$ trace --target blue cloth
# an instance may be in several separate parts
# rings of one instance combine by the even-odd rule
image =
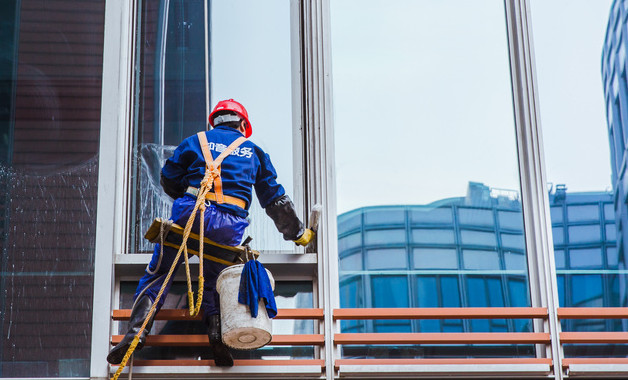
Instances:
[[[260,299],[264,300],[269,318],[274,318],[277,314],[277,309],[274,295],[268,274],[262,264],[256,260],[249,260],[244,266],[241,276],[238,298],[239,303],[249,306],[252,317],[257,317],[258,311],[258,306]]]
[[[246,202],[246,210],[241,209],[237,206],[226,204],[217,205],[217,207],[238,216],[247,217],[252,198],[252,190],[254,186],[259,203],[263,208],[279,197],[285,194],[284,188],[276,182],[277,174],[271,162],[269,155],[252,142],[247,140],[226,158],[221,165],[221,176],[224,194],[242,199]],[[167,160],[162,170],[163,176],[175,182],[184,190],[189,186],[198,187],[205,174],[206,165],[197,135],[193,135],[185,139],[176,149],[172,157]],[[206,133],[210,151],[214,159],[242,134],[238,130],[225,126],[219,126]]]
[[[204,216],[205,237],[221,244],[232,246],[239,245],[248,223],[246,219],[218,209],[214,205],[210,205],[205,211]],[[176,256],[177,249],[164,246],[162,256],[160,245],[156,243],[152,258],[136,290],[134,300],[142,293],[147,295],[154,301]],[[203,273],[205,280],[202,307],[205,316],[220,314],[219,296],[216,290],[216,281],[219,273],[228,266],[209,260],[205,259]],[[196,201],[192,196],[187,195],[174,201],[172,208],[171,220],[180,225],[184,226],[192,212]],[[157,312],[162,307],[171,287],[174,276],[171,277],[157,306]],[[200,225],[199,221],[201,212],[197,211],[197,216],[191,230],[198,235]],[[177,264],[175,272],[184,260],[182,256]]]

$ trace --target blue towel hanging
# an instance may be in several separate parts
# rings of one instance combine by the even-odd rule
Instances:
[[[274,318],[277,314],[277,309],[274,295],[270,280],[266,271],[262,264],[256,260],[249,260],[244,266],[241,276],[238,298],[239,303],[249,306],[252,317],[257,317],[259,300],[262,299],[265,301],[266,308],[269,318]]]

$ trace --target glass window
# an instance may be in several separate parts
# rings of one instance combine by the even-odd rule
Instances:
[[[608,242],[612,242],[616,241],[616,235],[617,231],[614,223],[612,224],[606,224],[605,227],[605,240]]]
[[[338,243],[338,247],[339,253],[356,248],[357,248],[362,246],[362,233],[353,233],[353,234],[340,238]]]
[[[501,269],[500,261],[499,257],[498,252],[494,251],[468,250],[463,250],[463,263],[465,269],[484,270],[497,270]]]
[[[93,284],[98,186],[105,1],[97,0],[83,3],[62,2],[0,1],[0,252],[0,326],[2,333],[0,348],[0,376],[6,378],[65,378],[90,376]]]
[[[495,233],[491,232],[478,231],[468,230],[462,230],[461,233],[462,245],[475,245],[496,246],[496,238]]]
[[[509,229],[523,231],[523,216],[521,212],[498,211],[499,220],[499,224],[501,229]]]
[[[596,205],[570,205],[567,209],[569,222],[592,221],[596,221],[600,219],[599,211],[599,207]]]
[[[594,248],[592,249],[569,249],[570,268],[602,268],[603,266],[602,250],[599,248]]]
[[[358,271],[363,269],[362,258],[362,253],[357,253],[346,256],[341,256],[340,261],[340,271]]]
[[[408,262],[418,274],[428,269],[435,276],[450,275],[452,270],[482,265],[468,262],[471,256],[464,257],[462,247],[477,246],[494,260],[488,264],[492,268],[501,268],[497,235],[492,231],[498,211],[515,213],[519,216],[504,215],[511,227],[522,231],[521,210],[520,186],[508,41],[504,2],[500,0],[465,1],[449,0],[436,1],[372,0],[366,6],[361,0],[335,0],[330,2],[334,123],[334,153],[337,211],[339,215],[359,209],[370,223],[364,240],[383,249],[412,245]],[[448,293],[456,286],[462,306],[466,297],[465,274],[460,274],[457,281],[448,282]],[[413,274],[406,277],[378,276],[382,284],[389,281],[406,283]],[[462,323],[441,324],[437,321],[440,330],[462,331]],[[397,112],[375,111],[385,109],[393,98]],[[505,286],[503,291],[493,295],[509,298]],[[391,216],[378,215],[375,210],[386,210]],[[403,211],[408,213],[408,223],[402,220]],[[442,288],[444,283],[434,280],[436,286]],[[426,326],[422,320],[418,325],[422,330]],[[465,222],[467,227],[477,226],[460,231]],[[399,228],[391,229],[390,220]],[[373,183],[373,173],[377,173],[377,181]],[[432,248],[448,248],[441,252]],[[387,54],[372,54],[380,50]],[[408,111],[412,121],[408,124]]]
[[[571,275],[571,282],[572,288],[570,293],[572,300],[572,305],[576,307],[603,307],[603,283],[601,275]]]
[[[566,261],[565,254],[564,250],[554,250],[556,268],[561,269],[566,268]]]
[[[590,306],[610,306],[621,302],[611,288],[611,279],[619,275],[626,281],[626,275],[604,266],[604,247],[623,238],[610,230],[611,222],[603,235],[601,218],[609,222],[626,218],[626,185],[624,170],[626,134],[624,128],[628,119],[626,97],[624,92],[625,78],[621,73],[626,69],[616,64],[628,40],[622,34],[626,32],[625,14],[620,14],[621,7],[611,7],[613,0],[572,2],[568,8],[569,17],[563,18],[557,35],[556,14],[565,14],[565,5],[554,1],[530,0],[530,12],[533,29],[540,115],[542,128],[547,181],[555,184],[549,194],[550,205],[566,207],[569,222],[555,219],[552,211],[553,234],[559,289],[560,307]],[[579,346],[579,356],[589,356],[594,354]],[[566,267],[577,270],[578,275],[564,271]],[[618,258],[620,267],[625,267],[624,258]],[[615,209],[614,198],[619,200]],[[564,131],[567,124],[570,132]]]
[[[389,230],[374,230],[365,232],[365,244],[370,245],[387,244],[404,243],[407,241],[405,229],[391,229]]]
[[[436,229],[418,229],[416,228],[412,230],[412,239],[415,244],[455,244],[454,230]]]
[[[601,233],[599,225],[585,225],[583,226],[568,226],[569,243],[571,244],[576,243],[601,242]]]
[[[552,232],[554,244],[555,246],[564,244],[564,228],[562,227],[554,227],[553,229],[552,227]]]
[[[482,226],[493,226],[494,224],[493,212],[490,210],[474,208],[458,208],[459,220],[461,224],[477,225]]]
[[[606,221],[614,221],[615,219],[615,214],[614,205],[611,203],[607,203],[609,204],[604,204],[604,216]]]
[[[417,276],[416,281],[417,281],[418,307],[440,307],[439,299],[439,295],[436,289],[438,289],[436,280],[437,280],[435,276]]]
[[[278,0],[261,2],[248,0],[216,0],[209,3],[209,36],[205,36],[204,2],[200,0],[184,1],[159,0],[155,2],[143,0],[138,2],[138,11],[141,15],[137,33],[137,67],[138,84],[135,89],[137,102],[134,117],[131,204],[131,230],[129,250],[133,252],[148,252],[153,246],[142,237],[154,217],[169,217],[171,199],[164,194],[159,183],[160,169],[175,147],[185,138],[206,129],[208,112],[219,100],[233,98],[241,102],[247,109],[253,129],[252,141],[268,153],[278,174],[278,182],[283,185],[290,196],[295,199],[294,173],[300,165],[293,150],[294,133],[298,128],[293,126],[292,113],[292,58],[291,43],[290,1]],[[250,224],[245,234],[253,237],[253,249],[295,251],[294,243],[284,241],[253,195],[250,211]],[[205,61],[206,48],[211,64]],[[268,88],[273,88],[273,96],[268,96]],[[211,68],[206,79],[206,67]]]
[[[607,255],[607,264],[609,268],[618,269],[619,259],[617,248],[613,247],[610,247],[606,249]]]
[[[405,224],[405,209],[390,209],[384,208],[382,209],[377,209],[371,210],[365,214],[365,223],[369,225],[392,224]]]
[[[526,257],[522,253],[512,252],[505,252],[504,254],[505,270],[526,270],[527,268]]]
[[[408,265],[408,256],[405,249],[373,249],[367,251],[367,267],[371,270],[394,269],[407,269]]]
[[[439,224],[449,224],[453,223],[453,216],[451,207],[413,207],[411,211],[411,219],[412,223]]]
[[[520,249],[523,250],[525,245],[524,236],[521,234],[508,234],[502,233],[501,235],[502,245],[503,247],[508,248]]]
[[[456,249],[420,248],[413,249],[414,261],[414,269],[458,269],[458,257]]]
[[[362,226],[362,213],[349,213],[338,216],[338,234],[341,235],[358,228]]]
[[[563,223],[563,207],[561,206],[557,206],[553,207],[550,207],[551,218],[552,224],[561,223]]]
[[[389,308],[396,307],[408,307],[409,303],[408,282],[406,276],[372,276],[371,280],[373,299],[373,307],[385,307]]]

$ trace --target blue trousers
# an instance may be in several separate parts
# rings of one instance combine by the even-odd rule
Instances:
[[[243,218],[218,209],[213,205],[209,205],[206,209],[204,215],[204,233],[206,237],[218,243],[231,246],[239,245],[249,221]],[[163,248],[163,255],[160,244],[156,244],[152,258],[141,279],[133,299],[137,299],[140,295],[145,294],[154,301],[176,256],[177,249],[165,246]],[[220,310],[219,296],[216,290],[216,281],[219,273],[228,266],[210,260],[204,259],[203,265],[204,285],[202,304],[204,317],[219,314]],[[174,201],[171,220],[184,228],[197,200],[188,194]],[[158,312],[161,308],[172,284],[174,273],[164,291],[157,305]],[[198,212],[191,230],[198,234],[200,225],[200,212]],[[184,262],[182,254],[174,271]]]

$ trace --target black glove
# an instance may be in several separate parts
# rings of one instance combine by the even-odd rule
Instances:
[[[160,183],[165,193],[174,199],[182,198],[185,193],[185,188],[181,187],[177,182],[167,178],[162,173],[160,179]]]
[[[279,232],[282,233],[285,240],[294,241],[299,239],[303,234],[305,230],[304,226],[298,217],[293,203],[287,195],[282,196],[277,198],[268,205],[265,210],[267,214],[274,222]]]

